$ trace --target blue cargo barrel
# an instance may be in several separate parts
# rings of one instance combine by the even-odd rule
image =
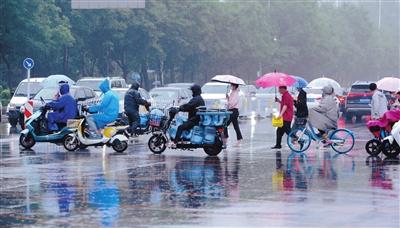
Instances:
[[[201,144],[203,143],[204,133],[204,128],[200,126],[195,126],[193,129],[192,133],[191,142],[191,143],[196,144]]]
[[[207,126],[209,127],[205,127],[204,132],[204,144],[214,144],[215,140],[216,133],[216,129],[217,128],[213,127]]]
[[[148,124],[149,119],[149,115],[145,114],[147,115],[140,115],[140,127],[146,127]]]

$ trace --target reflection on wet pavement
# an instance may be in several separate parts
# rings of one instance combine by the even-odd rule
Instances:
[[[132,147],[129,153],[120,155],[99,148],[67,154],[61,147],[50,145],[38,146],[35,151],[19,153],[18,141],[1,142],[0,178],[2,185],[0,192],[0,226],[18,225],[55,226],[113,227],[149,225],[166,226],[182,225],[187,226],[321,226],[321,224],[332,226],[370,226],[379,227],[386,226],[397,227],[399,220],[399,186],[398,159],[367,158],[366,153],[362,151],[356,151],[346,155],[340,155],[330,150],[312,150],[303,154],[292,153],[286,150],[278,151],[265,150],[266,146],[261,137],[272,133],[249,126],[244,132],[254,132],[254,139],[245,144],[242,149],[225,151],[218,157],[207,157],[200,151],[187,152],[169,151],[159,156],[150,154],[145,147],[145,139]]]

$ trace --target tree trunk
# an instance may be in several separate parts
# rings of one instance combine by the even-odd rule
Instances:
[[[143,60],[141,64],[141,69],[142,83],[144,83],[144,85],[143,85],[145,89],[149,90],[151,87],[149,80],[147,71],[148,69],[148,65],[147,60]]]
[[[68,73],[68,57],[69,59],[68,53],[69,55],[68,50],[68,48],[65,44],[64,46],[63,50],[64,48],[63,63],[63,71],[64,75],[68,75],[69,71]]]

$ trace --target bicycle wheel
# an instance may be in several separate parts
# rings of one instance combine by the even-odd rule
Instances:
[[[333,132],[330,136],[330,141],[332,142],[331,146],[333,150],[339,153],[346,153],[352,150],[354,146],[355,142],[355,140],[354,136],[352,132],[346,129],[338,129]]]
[[[312,138],[308,130],[302,129],[296,128],[298,129],[293,129],[289,134],[287,138],[287,143],[290,149],[295,152],[298,153],[304,152],[305,151],[309,148],[311,144]]]

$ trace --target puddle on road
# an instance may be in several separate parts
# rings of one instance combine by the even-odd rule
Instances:
[[[347,191],[356,192],[361,201],[361,206],[369,206],[372,192],[376,189],[382,190],[380,200],[385,201],[398,199],[398,160],[388,160],[370,159],[365,162],[355,161],[353,157],[326,152],[310,156],[303,154],[276,152],[273,156],[250,161],[246,156],[242,156],[238,153],[218,158],[159,156],[150,155],[135,159],[129,156],[104,156],[99,155],[55,153],[41,157],[22,157],[18,166],[14,164],[10,167],[1,163],[2,174],[1,183],[8,188],[0,189],[0,226],[23,224],[58,226],[68,224],[109,227],[121,224],[152,224],[157,225],[180,224],[202,224],[207,222],[204,218],[207,209],[221,209],[234,206],[240,202],[252,201],[263,202],[279,202],[283,205],[288,204],[300,204],[310,201],[321,201],[321,205],[325,203],[336,203],[338,194],[347,194]],[[310,193],[322,193],[317,196]],[[348,195],[349,201],[354,196]]]

